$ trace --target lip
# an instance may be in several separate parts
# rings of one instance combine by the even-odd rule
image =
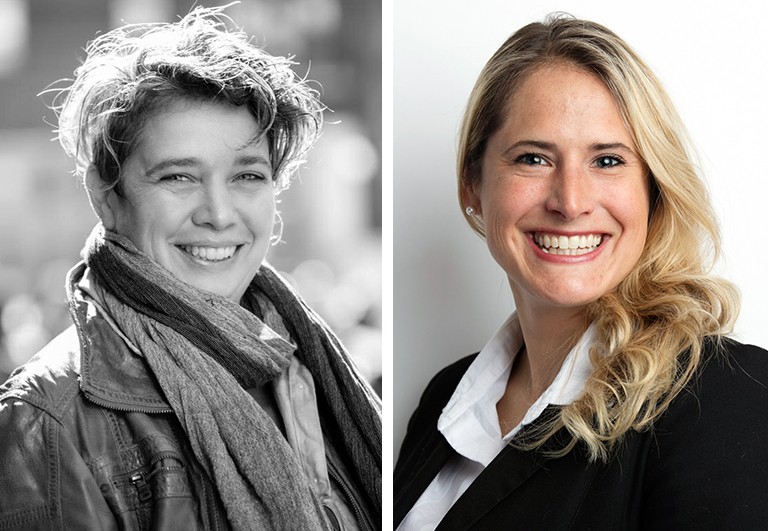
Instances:
[[[230,247],[232,246],[237,247],[244,245],[244,241],[187,241],[183,242],[177,242],[172,244],[178,247],[190,246],[207,247],[213,248]]]
[[[602,251],[611,238],[611,235],[600,231],[568,231],[544,229],[536,229],[525,233],[526,238],[535,255],[540,259],[547,262],[559,264],[577,264],[594,260],[601,255]],[[579,255],[559,255],[544,252],[534,241],[534,235],[537,233],[568,236],[585,236],[591,234],[602,234],[602,243],[591,252]]]
[[[604,236],[610,236],[610,234],[600,230],[565,231],[558,229],[541,228],[538,228],[525,231],[526,235],[531,236],[537,233],[541,233],[558,235],[571,236],[579,236],[593,234],[598,234]]]

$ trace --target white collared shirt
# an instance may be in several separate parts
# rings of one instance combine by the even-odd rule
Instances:
[[[523,345],[523,339],[517,315],[513,314],[490,339],[467,370],[438,420],[438,429],[459,455],[448,461],[420,497],[398,527],[398,531],[433,531],[451,507],[523,426],[529,424],[538,418],[548,405],[565,405],[571,403],[581,394],[592,371],[589,355],[589,350],[594,340],[594,331],[591,325],[567,356],[553,382],[531,406],[521,422],[508,433],[502,436],[495,404],[503,397],[515,357]]]

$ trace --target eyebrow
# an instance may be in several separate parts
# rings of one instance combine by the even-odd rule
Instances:
[[[241,155],[235,159],[235,165],[245,166],[259,164],[263,164],[271,167],[271,162],[263,156],[259,155]]]
[[[173,167],[193,167],[199,165],[200,163],[199,159],[192,157],[188,157],[184,158],[173,158],[164,160],[152,166],[146,171],[146,175],[152,175],[163,171]]]
[[[170,168],[188,168],[202,165],[202,161],[194,157],[178,158],[166,159],[154,165],[147,170],[146,175],[150,176],[164,171]],[[240,166],[247,166],[261,164],[271,167],[271,161],[260,155],[242,155],[235,159],[234,164]]]
[[[511,145],[503,152],[505,155],[517,148],[524,147],[532,147],[547,150],[552,150],[556,149],[556,143],[536,140],[521,140]],[[634,153],[634,150],[620,142],[609,142],[607,143],[593,143],[588,146],[590,151],[597,151],[621,149]]]
[[[635,151],[621,142],[613,142],[611,143],[594,143],[589,146],[591,150],[596,151],[610,150],[619,149],[623,149],[631,152]]]
[[[534,140],[522,140],[513,144],[507,148],[504,152],[505,154],[511,151],[520,147],[526,146],[535,147],[535,148],[552,150],[556,147],[554,143],[542,141]]]

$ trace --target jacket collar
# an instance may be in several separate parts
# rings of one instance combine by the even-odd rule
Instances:
[[[444,525],[438,525],[436,531],[447,529],[474,529],[478,521],[527,482],[539,471],[546,466],[548,460],[547,453],[557,450],[562,443],[561,437],[566,437],[563,430],[556,434],[539,449],[525,450],[510,444],[506,446],[476,479],[451,508],[443,519]],[[518,441],[524,440],[527,433],[536,431],[537,427],[549,421],[560,412],[561,406],[549,405],[534,423],[524,428],[520,433]]]
[[[80,369],[80,387],[88,399],[101,406],[114,409],[147,413],[168,413],[172,411],[149,367],[140,353],[132,350],[95,302],[92,297],[81,288],[80,283],[86,271],[86,264],[80,263],[69,272],[67,282],[70,312],[77,331],[81,350]]]
[[[542,466],[541,458],[537,456],[536,452],[520,450],[511,446],[507,446],[480,475],[449,510],[436,531],[442,531],[448,528],[458,530],[470,530],[474,528],[477,522],[501,502],[528,481]]]
[[[435,531],[452,530],[469,530],[474,529],[478,521],[531,479],[534,474],[542,468],[546,459],[537,451],[525,451],[508,444],[459,498],[450,509]],[[433,430],[424,444],[426,454],[404,465],[407,469],[415,468],[408,483],[396,488],[394,508],[395,526],[399,525],[427,487],[455,452],[439,432]],[[556,407],[552,407],[545,412],[549,415],[556,411]]]

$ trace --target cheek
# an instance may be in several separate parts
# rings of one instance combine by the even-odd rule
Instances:
[[[623,231],[623,235],[632,246],[633,254],[640,255],[645,245],[648,231],[649,215],[649,197],[647,192],[642,188],[639,187],[616,196],[613,202],[613,216],[621,224]]]
[[[260,209],[263,213],[263,218],[266,222],[273,223],[277,209],[276,206],[277,201],[274,192],[270,192],[263,197],[262,201],[262,205]]]
[[[623,210],[627,212],[632,221],[632,224],[642,229],[643,234],[646,230],[649,222],[650,202],[650,195],[647,187],[643,185],[635,186],[631,191],[622,195]]]
[[[506,179],[500,182],[496,181],[496,186],[486,186],[481,197],[482,205],[482,215],[486,233],[486,242],[492,257],[508,272],[521,257],[526,244],[524,235],[520,232],[521,222],[524,222],[527,216],[536,211],[536,206],[539,202],[537,188],[516,179]]]
[[[241,209],[248,224],[260,232],[270,230],[275,221],[276,213],[276,198],[274,192],[266,190],[254,197],[249,197],[242,206]]]
[[[483,218],[488,226],[499,225],[509,228],[530,214],[535,213],[538,207],[543,207],[546,198],[542,188],[535,183],[521,179],[510,178],[500,180],[493,186],[484,187],[481,196],[482,212]]]

